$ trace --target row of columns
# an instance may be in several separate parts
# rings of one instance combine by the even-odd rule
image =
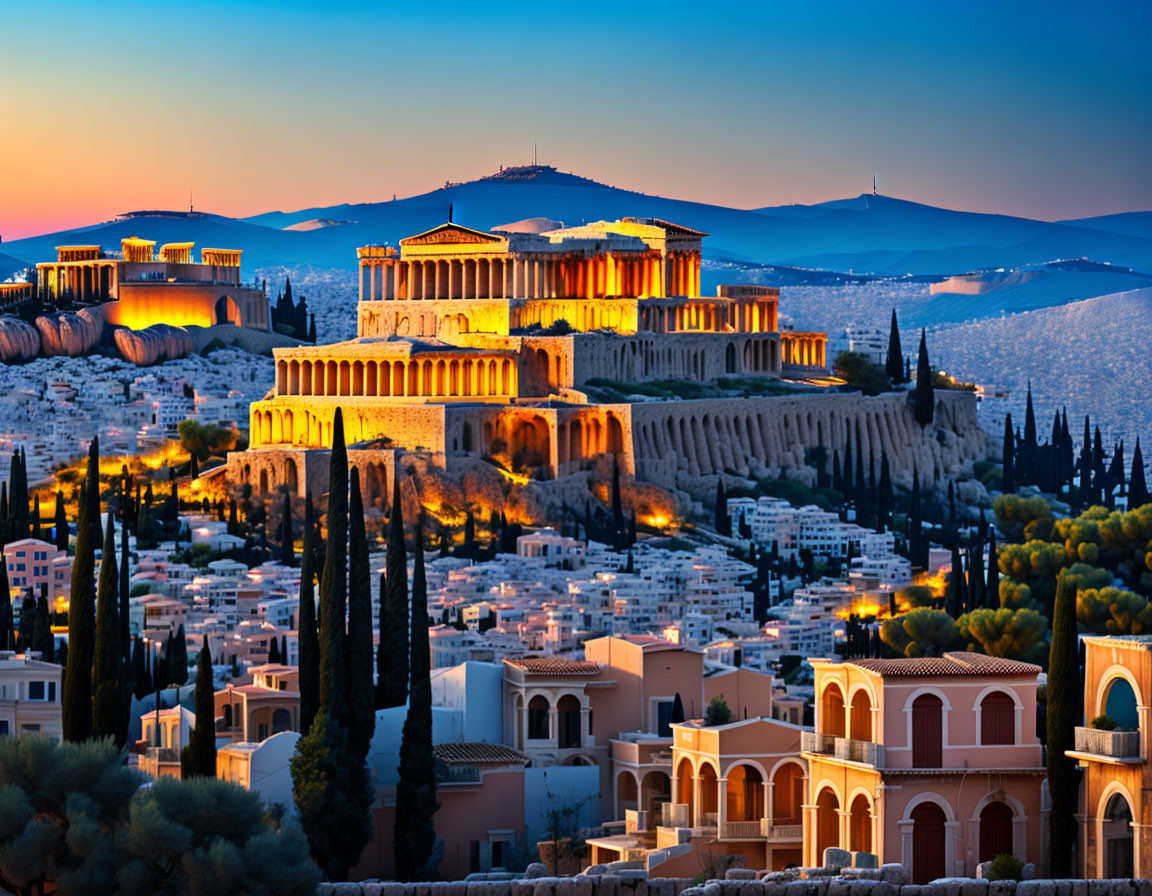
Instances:
[[[732,304],[710,301],[704,302],[641,308],[640,329],[653,332],[703,331],[708,332],[775,332],[777,325],[776,306],[774,302],[755,302]]]
[[[520,254],[513,256],[459,257],[432,259],[407,259],[392,257],[364,257],[360,263],[359,301],[510,298],[516,299],[636,297],[655,298],[678,295],[699,296],[700,260],[699,252],[672,252],[666,258],[654,253],[635,255],[559,256]]]
[[[88,301],[116,296],[118,284],[118,272],[116,260],[86,263],[58,264],[47,264],[37,265],[42,289],[50,296],[55,297],[69,292],[77,301]]]
[[[294,396],[425,397],[506,397],[516,395],[518,386],[517,368],[509,358],[449,359],[426,358],[394,361],[314,361],[278,360],[276,395]]]
[[[826,338],[822,336],[806,336],[796,335],[785,332],[782,336],[783,363],[787,365],[826,368]]]

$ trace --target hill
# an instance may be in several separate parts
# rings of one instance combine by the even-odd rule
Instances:
[[[392,243],[452,219],[485,230],[515,221],[545,217],[571,224],[629,216],[656,217],[706,231],[705,256],[713,260],[862,273],[875,276],[946,275],[964,271],[1042,263],[1061,258],[1086,258],[1152,272],[1152,233],[1144,232],[1143,218],[1123,216],[1079,222],[1051,222],[942,209],[885,196],[865,195],[807,206],[741,209],[649,195],[610,186],[547,166],[519,166],[467,183],[450,184],[421,195],[384,202],[349,204],[265,213],[238,220],[210,214],[142,212],[129,218],[5,244],[6,253],[28,261],[45,260],[61,242],[83,241],[115,246],[122,236],[137,235],[162,241],[194,239],[198,244],[244,248],[246,267],[292,264],[352,268],[355,248],[370,243]]]

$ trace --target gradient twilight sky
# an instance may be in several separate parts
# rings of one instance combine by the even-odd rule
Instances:
[[[542,161],[609,184],[661,195],[744,207],[821,201],[864,193],[876,168],[882,193],[947,207],[1054,219],[1152,208],[1152,2],[994,0],[807,0],[803,2],[440,2],[397,4],[248,0],[170,3],[14,1],[5,6],[0,50],[0,234],[5,240],[104,220],[132,208],[185,208],[192,188],[197,208],[234,216],[411,195],[530,160],[534,139]]]

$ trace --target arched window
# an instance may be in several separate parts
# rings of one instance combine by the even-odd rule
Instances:
[[[942,763],[942,702],[935,694],[922,694],[913,702],[912,713],[912,736],[913,768],[939,768]]]
[[[580,747],[580,720],[581,710],[579,701],[571,695],[565,695],[558,701],[558,722],[559,730],[558,735],[559,741],[558,746],[562,749],[572,749]]]
[[[981,702],[981,745],[1006,745],[1015,743],[1015,704],[1011,696],[1001,690],[987,694]]]
[[[845,734],[845,713],[844,698],[838,686],[830,685],[823,691],[821,726],[823,734],[842,738]]]
[[[1118,728],[1128,730],[1139,730],[1139,724],[1136,698],[1130,683],[1124,678],[1117,676],[1110,681],[1107,687],[1104,708],[1104,713],[1115,723]]]
[[[547,739],[549,735],[548,713],[549,709],[547,700],[540,694],[531,699],[528,706],[528,730],[527,737],[531,740]]]
[[[829,787],[819,793],[816,804],[816,843],[817,847],[816,858],[817,864],[823,864],[823,856],[826,849],[839,847],[839,801],[836,795]]]

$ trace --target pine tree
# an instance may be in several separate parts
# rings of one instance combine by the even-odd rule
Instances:
[[[90,447],[83,499],[79,505],[76,546],[71,576],[69,611],[68,663],[64,674],[62,710],[64,740],[76,742],[87,740],[92,735],[92,665],[95,643],[95,531],[99,526],[99,458],[98,437],[93,437]]]
[[[436,796],[435,760],[433,754],[429,640],[428,635],[427,600],[421,530],[418,524],[416,534],[412,597],[411,630],[410,699],[402,734],[395,814],[394,848],[397,877],[402,881],[425,880],[433,876],[436,869],[431,867],[436,845],[434,817],[439,805]]]
[[[898,385],[903,382],[904,368],[904,361],[897,320],[896,310],[893,308],[891,317],[890,332],[885,369],[893,384]]]
[[[1000,608],[998,555],[996,546],[995,529],[989,532],[987,579],[984,595],[986,607],[994,610]]]
[[[62,492],[57,491],[56,496],[56,503],[54,521],[54,542],[58,550],[66,553],[68,548],[69,538],[69,534],[64,501]]]
[[[1003,474],[1002,491],[1006,494],[1011,494],[1017,492],[1017,485],[1015,469],[1015,443],[1012,424],[1011,414],[1007,413],[1005,420],[1003,439]]]
[[[934,407],[935,403],[931,372],[926,344],[926,332],[922,329],[921,338],[919,348],[916,384],[913,394],[914,415],[917,422],[923,427],[932,422],[934,415]]]
[[[1129,510],[1134,509],[1148,504],[1150,500],[1147,485],[1139,437],[1137,437],[1132,462],[1129,486]]]
[[[181,769],[183,778],[201,777],[216,778],[216,746],[213,672],[208,643],[206,638],[198,656],[194,695],[195,724],[192,730],[188,744],[181,754]]]
[[[292,521],[292,507],[290,494],[285,490],[282,515],[280,541],[281,545],[281,564],[288,567],[295,566],[294,539]]]
[[[97,592],[95,647],[92,675],[93,702],[92,719],[92,733],[96,738],[115,737],[120,729],[121,668],[120,632],[118,618],[117,558],[114,550],[113,515],[108,514],[104,542],[108,547],[102,554]]]
[[[1076,836],[1079,778],[1075,760],[1068,758],[1065,751],[1074,749],[1074,729],[1080,714],[1076,702],[1079,684],[1076,607],[1077,586],[1069,574],[1064,571],[1058,579],[1053,613],[1047,689],[1047,739],[1046,743],[1047,773],[1051,802],[1049,818],[1049,870],[1053,879],[1072,877],[1072,854]]]
[[[378,679],[375,705],[377,709],[403,705],[406,700],[409,671],[408,648],[409,604],[406,554],[398,468],[394,474],[392,511],[390,516],[386,552],[386,588],[382,600],[378,661]]]
[[[306,494],[301,575],[298,633],[299,673],[301,732],[307,734],[310,730],[318,708],[319,700],[319,646],[315,602],[316,534],[314,530],[311,492]]]
[[[347,703],[348,707],[349,749],[359,762],[366,761],[375,728],[373,630],[371,599],[369,553],[358,469],[353,466],[350,477],[348,616],[346,656]]]
[[[320,704],[322,710],[327,710],[335,721],[344,724],[347,717],[344,665],[346,615],[345,608],[347,594],[346,575],[348,516],[348,468],[341,409],[336,408],[333,425],[333,443],[330,456],[329,489],[327,516],[327,543],[320,589]]]

